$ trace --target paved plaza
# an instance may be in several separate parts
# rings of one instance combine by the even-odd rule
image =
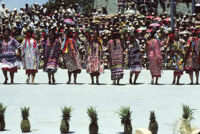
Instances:
[[[70,131],[76,134],[88,134],[89,119],[86,113],[86,109],[90,106],[96,106],[97,110],[99,113],[99,130],[100,134],[118,134],[123,131],[123,127],[121,126],[119,117],[116,113],[121,106],[130,106],[133,112],[132,117],[133,133],[136,128],[147,128],[149,121],[149,114],[150,110],[155,110],[159,126],[159,130],[158,134],[173,134],[173,124],[177,119],[181,117],[182,111],[182,104],[190,105],[192,108],[196,109],[194,113],[195,120],[191,122],[200,128],[200,85],[193,85],[195,86],[188,85],[189,81],[189,76],[185,74],[181,79],[182,86],[171,85],[173,73],[172,71],[164,71],[160,80],[160,85],[150,85],[150,72],[143,70],[138,80],[138,85],[128,85],[129,71],[125,71],[125,74],[120,86],[116,86],[112,85],[112,81],[110,79],[110,72],[108,69],[104,74],[100,76],[100,82],[103,83],[99,86],[95,85],[90,85],[90,77],[83,69],[82,72],[78,77],[78,82],[81,84],[75,85],[69,85],[65,84],[67,81],[67,70],[58,70],[56,77],[57,85],[47,85],[47,74],[41,71],[40,70],[36,77],[36,85],[29,85],[25,84],[26,77],[25,76],[25,71],[19,70],[15,77],[16,84],[12,85],[6,85],[0,84],[0,101],[4,103],[7,107],[6,114],[6,127],[7,131],[3,132],[0,132],[0,134],[21,134],[20,126],[21,118],[20,107],[29,106],[30,110],[31,134],[60,134],[61,109],[64,105],[73,107],[72,117],[70,124]],[[2,72],[1,74],[0,83],[4,81]]]

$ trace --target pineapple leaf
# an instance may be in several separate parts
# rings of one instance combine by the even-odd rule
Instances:
[[[0,117],[4,117],[5,116],[5,112],[7,107],[2,104],[4,103],[0,103]]]
[[[131,124],[131,118],[132,110],[131,112],[130,107],[123,106],[118,110],[120,111],[116,113],[118,113],[121,120],[121,124],[123,125],[127,125]]]
[[[156,121],[155,113],[156,112],[152,111],[150,113],[150,121]]]
[[[65,107],[63,108],[62,109],[62,120],[67,121],[65,122],[69,122],[71,117],[72,107],[63,106]]]
[[[21,112],[23,120],[28,120],[29,114],[29,112],[30,108],[28,107],[23,107],[22,109],[21,107]]]
[[[91,108],[90,106],[87,110],[87,113],[90,119],[92,124],[95,123],[99,122],[98,121],[98,113],[96,109],[96,108],[91,106]]]
[[[190,120],[194,119],[193,116],[193,111],[196,109],[192,109],[187,105],[182,105],[183,111],[182,117],[187,120],[190,119]]]

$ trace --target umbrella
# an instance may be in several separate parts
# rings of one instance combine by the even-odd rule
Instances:
[[[73,20],[68,18],[69,19],[65,19],[64,22],[69,25],[74,25],[75,23]]]
[[[150,23],[150,27],[160,27],[160,24],[156,23],[152,23],[151,25]]]
[[[137,29],[139,30],[146,30],[148,28],[144,27],[140,27],[140,28]]]
[[[136,17],[140,19],[141,18],[145,18],[145,16],[143,15],[139,15],[141,16]]]
[[[146,4],[142,4],[138,7],[146,7]]]
[[[163,19],[168,22],[172,20],[169,18],[165,18],[167,19]]]
[[[149,32],[149,33],[153,31],[153,29],[148,29],[147,32]]]
[[[178,33],[181,35],[188,34],[192,34],[188,31],[183,31]]]
[[[160,17],[156,17],[156,18],[153,19],[159,21],[162,19]]]
[[[153,19],[152,18],[154,17],[150,15],[145,18]]]
[[[139,33],[143,31],[138,29],[136,31]]]
[[[129,10],[125,11],[125,14],[135,14],[135,11],[133,10]]]

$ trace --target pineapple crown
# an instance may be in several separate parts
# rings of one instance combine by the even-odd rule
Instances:
[[[150,121],[156,121],[155,113],[156,112],[152,111],[150,113]]]
[[[4,118],[6,109],[6,106],[3,105],[3,103],[0,103],[0,118]]]
[[[71,117],[72,107],[68,107],[66,105],[63,109],[62,107],[62,119],[67,122],[69,122]]]
[[[27,107],[23,107],[22,109],[21,107],[21,111],[23,120],[28,120],[29,114],[29,109],[31,108]]]
[[[0,105],[0,122],[4,120],[6,108],[1,102]]]
[[[187,105],[183,105],[182,108],[183,108],[183,112],[182,117],[187,120],[189,119],[190,120],[194,119],[193,118],[193,111],[196,109],[192,109]]]
[[[119,114],[121,120],[121,124],[124,125],[131,124],[131,118],[132,110],[131,112],[130,107],[122,106],[119,110],[118,114]]]
[[[90,119],[92,124],[95,123],[97,123],[98,119],[98,114],[96,110],[96,108],[91,106],[91,107],[87,109],[87,113]]]

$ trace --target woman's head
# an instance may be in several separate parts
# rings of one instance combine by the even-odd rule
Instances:
[[[151,40],[153,38],[155,38],[156,31],[154,30],[153,30],[150,35]]]
[[[6,38],[10,37],[11,33],[11,29],[7,27],[6,29],[5,27],[3,34],[4,38]]]
[[[33,36],[33,29],[30,27],[29,27],[26,33],[26,37],[28,37],[29,38]]]
[[[49,39],[51,40],[55,40],[56,36],[56,34],[54,30],[52,28],[49,32]]]
[[[115,39],[119,39],[120,37],[119,31],[114,31],[112,35],[112,38]]]

